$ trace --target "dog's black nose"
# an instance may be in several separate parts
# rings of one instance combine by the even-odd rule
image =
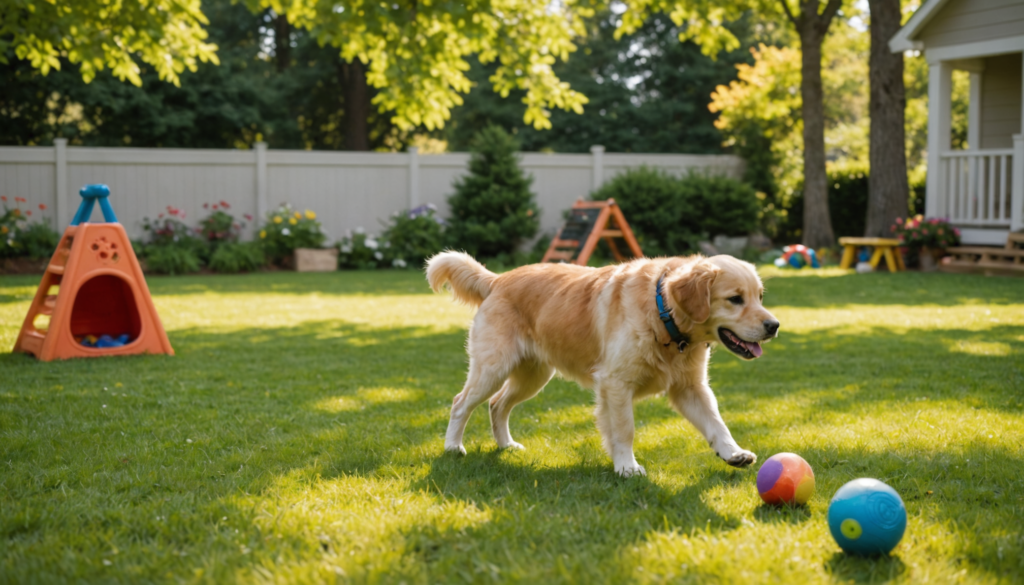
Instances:
[[[762,323],[768,335],[775,335],[777,332],[780,325],[779,321],[771,319],[773,320],[767,320]]]

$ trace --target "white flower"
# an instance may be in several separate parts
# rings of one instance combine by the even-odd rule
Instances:
[[[361,234],[365,233],[365,232],[364,228],[360,227],[358,227],[355,229],[355,233],[357,234]]]
[[[348,244],[344,244],[340,247],[340,251],[345,254],[348,254],[352,252],[352,246]]]
[[[289,236],[290,235],[290,231],[288,228],[284,228],[281,233],[285,236]]]
[[[407,264],[405,260],[400,258],[395,258],[392,263],[393,267],[400,268],[404,268],[408,265]]]
[[[383,258],[383,253],[378,251],[374,253],[374,257],[378,260],[382,260]]]
[[[378,249],[379,245],[376,239],[371,237],[367,237],[364,242],[364,245],[369,248],[374,250]]]

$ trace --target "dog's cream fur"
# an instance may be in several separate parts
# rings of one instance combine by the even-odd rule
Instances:
[[[747,360],[761,354],[759,342],[775,336],[779,322],[760,304],[764,288],[753,266],[728,256],[644,259],[598,269],[564,264],[540,264],[522,267],[501,275],[493,274],[466,253],[444,252],[428,260],[427,281],[436,292],[448,284],[458,300],[479,307],[468,336],[469,370],[464,389],[454,398],[444,449],[466,453],[462,444],[465,427],[472,410],[489,399],[493,434],[500,448],[523,448],[509,434],[508,419],[514,406],[535,396],[556,372],[596,392],[596,422],[616,471],[624,477],[646,473],[633,456],[634,423],[632,401],[665,390],[672,405],[704,435],[715,452],[730,465],[745,466],[756,462],[756,455],[739,447],[719,414],[716,398],[708,384],[707,369],[711,344],[720,343]],[[663,295],[679,330],[690,340],[681,354],[659,318],[655,298],[657,281],[664,274]],[[721,327],[730,330],[742,343],[725,343]]]

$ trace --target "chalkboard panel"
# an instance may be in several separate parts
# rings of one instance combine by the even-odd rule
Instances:
[[[551,243],[541,262],[566,262],[585,266],[600,238],[605,240],[617,261],[625,261],[626,258],[615,243],[615,239],[623,239],[634,257],[642,257],[642,252],[622,214],[612,198],[606,201],[577,201],[567,214],[565,224]]]
[[[577,249],[583,246],[594,227],[596,222],[602,211],[600,208],[575,208],[570,210],[569,215],[560,235],[560,240],[574,240],[579,242]]]

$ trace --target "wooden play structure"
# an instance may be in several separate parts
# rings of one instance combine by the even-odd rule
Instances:
[[[65,231],[47,267],[12,351],[32,354],[41,361],[85,357],[138,354],[174,354],[154,306],[140,266],[123,226],[119,223],[108,200],[109,188],[105,185],[88,185],[80,191],[83,200],[71,224]],[[105,223],[89,223],[94,206],[98,201]]]
[[[840,268],[848,269],[854,266],[858,248],[869,247],[874,249],[869,262],[872,268],[876,270],[883,256],[890,272],[902,271],[906,270],[902,256],[899,250],[901,243],[898,239],[888,238],[843,237],[839,239],[839,243],[844,247],[844,253],[840,264]]]
[[[976,273],[988,275],[1013,275],[1024,276],[1024,233],[1009,233],[1005,246],[1001,248],[993,246],[973,246],[951,247],[946,250],[950,257],[944,260],[939,266],[939,270],[945,272],[968,273]]]
[[[613,199],[602,201],[588,201],[578,200],[570,210],[568,220],[553,239],[541,262],[565,262],[585,266],[601,238],[607,243],[616,261],[621,262],[628,259],[618,247],[616,240],[622,240],[633,257],[641,257],[643,253],[622,212]]]

